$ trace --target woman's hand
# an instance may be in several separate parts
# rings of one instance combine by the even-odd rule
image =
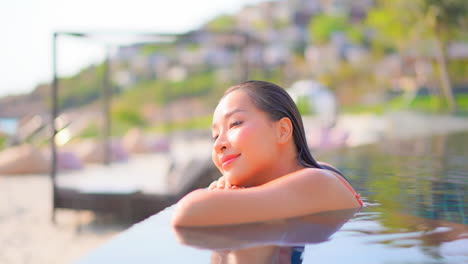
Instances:
[[[211,190],[223,190],[236,189],[240,189],[243,187],[237,187],[239,186],[232,185],[226,180],[224,176],[221,176],[218,180],[214,181],[209,185],[208,189]]]

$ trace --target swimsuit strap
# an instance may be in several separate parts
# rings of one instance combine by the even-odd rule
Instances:
[[[350,181],[338,170],[330,166],[323,164],[321,164],[322,169],[326,169],[334,172],[338,174],[340,177],[337,178],[351,191],[358,201],[361,206],[362,207],[364,203],[363,202],[361,199],[360,195],[355,191],[351,185]]]
[[[342,172],[335,168],[331,166],[329,166],[325,164],[320,164],[321,168],[324,169],[332,171],[338,174],[343,178],[350,184],[352,183],[344,176]]]
[[[347,187],[349,191],[351,191],[358,201],[361,206],[362,208],[364,204],[362,200],[361,201],[361,196],[357,193],[349,183],[348,181],[347,181],[340,175],[341,176],[337,178]]]
[[[303,253],[305,249],[305,246],[294,246],[296,247],[292,247],[291,258],[291,264],[299,264],[303,263]]]

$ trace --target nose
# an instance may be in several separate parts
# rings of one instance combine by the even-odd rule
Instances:
[[[220,134],[216,140],[213,147],[216,153],[220,153],[224,152],[227,148],[229,144],[228,141],[224,135],[223,134],[225,133],[221,134]]]

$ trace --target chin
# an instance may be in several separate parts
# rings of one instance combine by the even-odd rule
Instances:
[[[244,177],[241,175],[236,173],[228,172],[230,173],[226,173],[225,176],[228,182],[232,185],[234,185],[240,187],[246,187],[246,182],[245,177]]]

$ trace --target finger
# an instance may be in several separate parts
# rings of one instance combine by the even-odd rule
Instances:
[[[225,189],[230,189],[232,187],[230,183],[226,181],[225,184],[224,190]]]
[[[223,177],[222,177],[218,179],[217,184],[217,188],[222,189],[223,189],[225,185],[225,181]]]
[[[217,188],[217,181],[215,181],[211,183],[208,188],[209,190],[213,190]]]

